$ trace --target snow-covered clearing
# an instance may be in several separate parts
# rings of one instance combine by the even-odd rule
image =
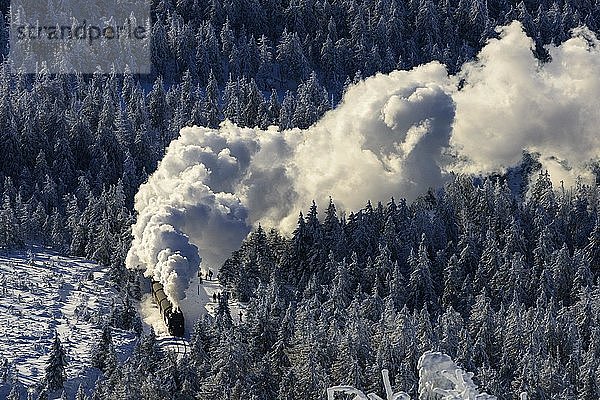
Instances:
[[[117,290],[110,285],[106,276],[107,268],[83,259],[60,256],[50,250],[42,248],[33,248],[32,253],[18,252],[0,255],[0,357],[6,357],[16,368],[19,381],[28,386],[39,384],[43,380],[45,365],[55,329],[59,335],[68,357],[67,375],[69,392],[85,379],[87,387],[93,384],[97,371],[89,368],[90,352],[100,333],[100,327],[109,318],[112,301],[117,297]],[[135,340],[133,333],[113,329],[113,339],[117,353],[122,357],[128,354]]]
[[[40,384],[44,377],[44,372],[55,329],[59,335],[68,358],[66,390],[73,395],[81,382],[87,388],[92,388],[99,372],[89,367],[91,350],[99,338],[102,326],[110,316],[112,302],[119,301],[117,289],[111,285],[106,275],[108,268],[84,259],[61,256],[49,249],[37,247],[30,253],[23,251],[0,255],[0,360],[7,358],[16,378],[23,384],[30,387]],[[225,291],[216,280],[205,280],[199,285],[196,277],[186,293],[185,301],[188,310],[194,310],[186,317],[186,337],[190,337],[195,320],[207,314],[215,315],[217,303],[213,301],[213,295]],[[185,352],[185,341],[170,337],[150,293],[145,293],[139,306],[146,332],[154,326],[161,347],[170,349],[180,354]],[[134,333],[112,328],[112,334],[116,351],[120,361],[129,356],[136,341]],[[240,311],[245,318],[244,306],[230,300],[231,316],[238,324]],[[6,394],[0,381],[0,398]]]
[[[188,311],[188,315],[186,315],[186,321],[193,321],[192,324],[186,324],[186,333],[189,335],[193,329],[193,323],[206,314],[215,315],[218,303],[213,295],[222,295],[226,290],[214,277],[212,280],[203,279],[200,284],[198,277],[195,276],[186,292],[186,298],[181,301],[184,310],[192,310],[192,312]],[[230,313],[235,324],[240,323],[240,312],[242,321],[246,314],[246,305],[233,300],[230,295],[229,302]]]

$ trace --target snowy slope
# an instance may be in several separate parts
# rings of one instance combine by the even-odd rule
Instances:
[[[82,259],[59,256],[47,249],[34,248],[32,256],[24,252],[0,256],[0,356],[8,359],[17,369],[19,382],[29,386],[39,384],[43,378],[45,364],[55,328],[59,334],[69,360],[67,371],[69,393],[75,388],[84,379],[88,387],[93,384],[96,372],[88,368],[91,350],[100,333],[99,327],[109,316],[112,301],[117,295],[116,289],[109,286],[106,276],[106,267]],[[123,356],[129,354],[135,338],[134,334],[113,329],[113,336],[117,354]]]
[[[214,300],[213,294],[223,293],[227,290],[220,285],[219,281],[214,278],[211,280],[203,279],[202,283],[198,283],[198,277],[194,277],[186,293],[186,298],[181,302],[183,310],[189,310],[186,318],[191,321],[195,321],[207,314],[215,315],[217,304]],[[244,318],[246,305],[232,300],[230,295],[229,306],[233,321],[237,324],[240,320],[239,316],[240,312]],[[188,324],[187,329],[190,334],[193,328],[193,324]]]

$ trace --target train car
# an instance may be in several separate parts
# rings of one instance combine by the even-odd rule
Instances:
[[[162,316],[169,333],[173,336],[184,337],[184,318],[183,314],[179,308],[173,306],[165,294],[162,284],[156,281],[152,281],[152,294]]]

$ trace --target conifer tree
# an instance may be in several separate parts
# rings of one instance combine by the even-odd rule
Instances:
[[[66,373],[67,359],[65,351],[61,343],[58,333],[54,332],[54,339],[45,369],[45,376],[44,381],[48,390],[52,392],[57,390],[63,388],[64,383],[67,379]]]
[[[21,399],[20,392],[20,385],[18,384],[14,384],[11,389],[6,400],[19,400]]]
[[[293,118],[295,113],[296,105],[296,99],[293,93],[289,91],[287,91],[283,100],[280,111],[279,120],[279,124],[280,130],[285,130],[290,129],[294,127]]]
[[[84,389],[82,385],[80,384],[77,391],[76,395],[75,400],[88,400],[88,396],[86,394]]]
[[[99,369],[108,377],[115,370],[117,363],[112,336],[110,324],[105,324],[104,326],[99,340],[92,350],[91,361],[92,366]]]
[[[411,255],[410,262],[412,271],[410,277],[409,284],[410,296],[413,298],[411,303],[417,310],[428,304],[432,307],[436,307],[437,303],[435,296],[432,279],[431,278],[431,265],[425,244],[425,237],[423,234],[417,255]]]
[[[204,117],[207,122],[208,126],[212,128],[217,128],[218,124],[221,119],[221,113],[219,108],[218,97],[218,83],[215,75],[211,69],[206,90],[205,102],[204,107]]]

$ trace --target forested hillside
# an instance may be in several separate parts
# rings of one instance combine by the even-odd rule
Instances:
[[[569,192],[553,187],[546,173],[537,176],[525,203],[513,195],[503,179],[489,179],[475,186],[470,179],[458,177],[443,189],[425,194],[411,204],[393,198],[385,205],[368,203],[365,208],[341,217],[332,203],[321,215],[314,205],[299,219],[297,229],[289,239],[259,227],[221,268],[220,279],[231,287],[234,297],[250,303],[244,324],[234,325],[225,302],[221,302],[215,319],[210,318],[197,322],[189,361],[168,372],[171,385],[167,396],[198,394],[199,399],[322,399],[328,386],[347,383],[366,392],[381,393],[380,371],[388,368],[394,387],[415,396],[418,385],[417,362],[423,352],[433,349],[450,355],[469,371],[474,371],[484,390],[500,399],[515,399],[524,391],[532,398],[597,399],[600,393],[597,376],[599,328],[598,308],[600,261],[599,188],[581,185]],[[151,384],[135,358],[124,363],[125,373],[113,375],[102,393],[137,393],[138,387]]]
[[[415,370],[411,368],[423,352],[431,348],[445,352],[476,373],[486,390],[502,399],[516,398],[522,390],[537,399],[552,397],[590,399],[598,397],[598,323],[597,312],[600,226],[597,188],[581,186],[570,192],[554,191],[547,175],[540,173],[524,205],[512,195],[503,181],[490,179],[477,186],[460,177],[441,191],[427,194],[408,206],[403,200],[368,206],[339,220],[332,202],[319,223],[314,205],[300,220],[292,238],[287,240],[259,228],[221,269],[221,279],[231,284],[237,297],[250,299],[253,305],[248,328],[249,359],[268,358],[279,382],[293,381],[301,393],[279,398],[318,398],[318,391],[332,382],[350,383],[361,389],[376,389],[380,369],[389,368],[398,388],[414,391],[417,386]]]
[[[0,153],[11,156],[0,159],[0,189],[3,193],[0,240],[1,247],[16,247],[31,241],[49,243],[74,255],[84,255],[106,263],[121,262],[129,241],[127,229],[131,222],[132,200],[137,188],[156,167],[166,147],[182,127],[192,125],[215,127],[226,117],[241,126],[307,127],[338,102],[346,85],[376,73],[409,68],[434,59],[445,63],[452,73],[473,56],[495,32],[494,27],[518,19],[538,45],[538,57],[546,59],[541,45],[566,41],[570,29],[583,24],[597,32],[600,4],[589,1],[528,2],[459,0],[302,1],[184,1],[162,0],[153,2],[152,57],[155,73],[149,76],[111,74],[88,76],[15,75],[6,61],[0,71]],[[8,50],[7,30],[0,34],[4,55]],[[107,208],[108,201],[117,204]]]
[[[600,192],[591,179],[555,186],[543,166],[551,165],[574,182],[578,171],[600,170],[588,156],[598,148],[593,97],[598,84],[595,62],[600,28],[600,1],[590,0],[161,0],[152,2],[152,75],[110,72],[87,75],[18,74],[8,60],[8,28],[0,22],[0,249],[4,253],[42,244],[61,254],[84,257],[109,267],[105,278],[122,291],[123,303],[111,306],[130,315],[140,295],[141,263],[124,268],[140,214],[133,197],[158,168],[161,175],[138,197],[153,196],[141,219],[153,220],[147,238],[140,234],[137,254],[188,261],[205,255],[186,258],[169,247],[178,240],[199,254],[198,248],[179,224],[197,221],[195,236],[230,244],[237,236],[220,238],[220,224],[247,234],[254,209],[264,207],[264,218],[281,219],[308,193],[332,198],[327,209],[310,202],[290,235],[260,224],[222,266],[199,266],[217,269],[224,293],[215,303],[216,313],[195,322],[188,355],[179,358],[161,348],[152,328],[142,332],[137,318],[96,323],[103,330],[93,360],[99,380],[80,389],[76,399],[321,400],[331,385],[351,385],[367,393],[384,393],[380,371],[387,368],[394,388],[418,396],[418,358],[428,350],[444,352],[477,377],[481,389],[501,399],[515,399],[524,391],[533,399],[600,399]],[[391,180],[359,179],[364,185],[393,182],[385,191],[397,193],[396,198],[360,198],[361,210],[338,210],[332,187],[344,187],[346,197],[362,197],[355,180],[338,182],[363,166],[363,175],[384,176]],[[13,372],[15,366],[2,358],[0,382],[11,400],[24,398],[26,389]],[[132,354],[115,353],[111,329],[136,338]],[[307,129],[344,102],[344,93],[353,93],[353,104],[315,130]],[[353,154],[333,167],[335,175],[320,163],[314,172],[308,167],[339,151]],[[354,85],[375,74],[414,68],[433,60],[440,62],[363,85]],[[49,362],[62,378],[64,351],[56,338]],[[406,201],[402,190],[419,190],[428,181],[447,182]],[[490,39],[498,36],[501,25],[505,36],[482,54],[483,62],[469,64]],[[522,90],[536,93],[547,102],[517,103]],[[497,152],[487,150],[470,166],[468,161],[487,138]],[[230,315],[228,297],[243,304],[243,315]],[[222,130],[192,129],[181,143],[181,128],[194,125],[216,129],[225,120]],[[49,392],[32,383],[30,397],[45,399]],[[456,147],[456,115],[467,130]],[[484,114],[497,106],[499,118],[488,124]],[[515,148],[500,149],[498,137],[504,134]],[[171,145],[170,169],[158,166]],[[372,102],[361,102],[359,90],[368,90]],[[382,85],[398,85],[397,92],[383,93]],[[514,152],[525,155],[520,166],[514,166]],[[316,176],[324,178],[313,188],[305,185]],[[450,172],[462,161],[465,175]],[[5,23],[9,1],[0,1]],[[461,154],[459,148],[473,138],[469,151]],[[361,106],[375,114],[355,116]],[[512,43],[515,53],[499,58]],[[535,147],[536,140],[551,144],[546,148]],[[508,63],[520,64],[513,75]]]

